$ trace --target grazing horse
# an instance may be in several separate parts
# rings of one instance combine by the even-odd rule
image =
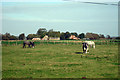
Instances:
[[[83,41],[86,43],[95,49],[95,43],[92,41]]]
[[[31,45],[33,49],[35,45],[34,46],[34,42],[28,41],[24,41],[23,44],[23,49],[24,47],[25,49],[27,44],[30,49],[31,47]]]
[[[82,49],[83,47],[83,53],[90,53],[88,52],[89,50],[88,44],[84,42],[85,43],[81,43],[83,44]]]

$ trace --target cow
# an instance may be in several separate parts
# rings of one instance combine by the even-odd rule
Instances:
[[[83,44],[82,49],[83,47],[83,53],[89,53],[88,50],[89,52],[89,47],[87,43],[83,42],[85,43],[81,43]]]
[[[30,41],[24,41],[23,44],[23,48],[27,48],[26,47],[27,44],[30,49],[31,47],[31,45],[33,49],[35,45],[34,46],[34,42]]]
[[[86,43],[95,49],[95,43],[92,41],[83,41]]]

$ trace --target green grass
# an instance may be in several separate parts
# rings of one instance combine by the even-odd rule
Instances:
[[[13,45],[9,46],[3,45],[2,48],[2,70],[2,77],[5,78],[47,78],[80,78],[84,77],[91,78],[117,78],[118,76],[118,45],[96,45],[96,49],[90,48],[90,52],[87,54],[77,54],[81,52],[82,52],[82,45],[75,45],[55,44],[39,44],[41,45],[36,45],[36,47],[34,48],[22,48],[22,45],[17,45],[19,46]]]

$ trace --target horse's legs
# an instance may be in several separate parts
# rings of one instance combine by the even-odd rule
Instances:
[[[85,53],[84,46],[82,47],[83,49],[83,53]]]
[[[90,47],[91,45],[91,49],[93,45],[91,43]]]
[[[83,49],[83,53],[87,53],[87,50],[84,46]]]
[[[95,43],[93,46],[94,50],[95,48]]]
[[[84,53],[89,53],[89,48],[88,44],[85,48],[84,46]]]
[[[34,42],[32,42],[32,48],[34,48],[35,44],[34,46]]]
[[[30,44],[28,44],[29,48],[31,48]]]
[[[87,47],[86,52],[87,53],[89,53],[89,47]]]
[[[25,43],[23,43],[23,48],[26,48]]]

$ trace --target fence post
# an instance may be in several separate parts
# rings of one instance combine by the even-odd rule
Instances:
[[[10,45],[10,42],[8,40],[8,45]]]
[[[54,43],[55,45],[55,40]]]
[[[16,44],[17,46],[17,42],[16,40]]]
[[[48,44],[48,39],[47,41],[47,46]]]
[[[67,40],[67,44],[68,46],[68,42]]]

